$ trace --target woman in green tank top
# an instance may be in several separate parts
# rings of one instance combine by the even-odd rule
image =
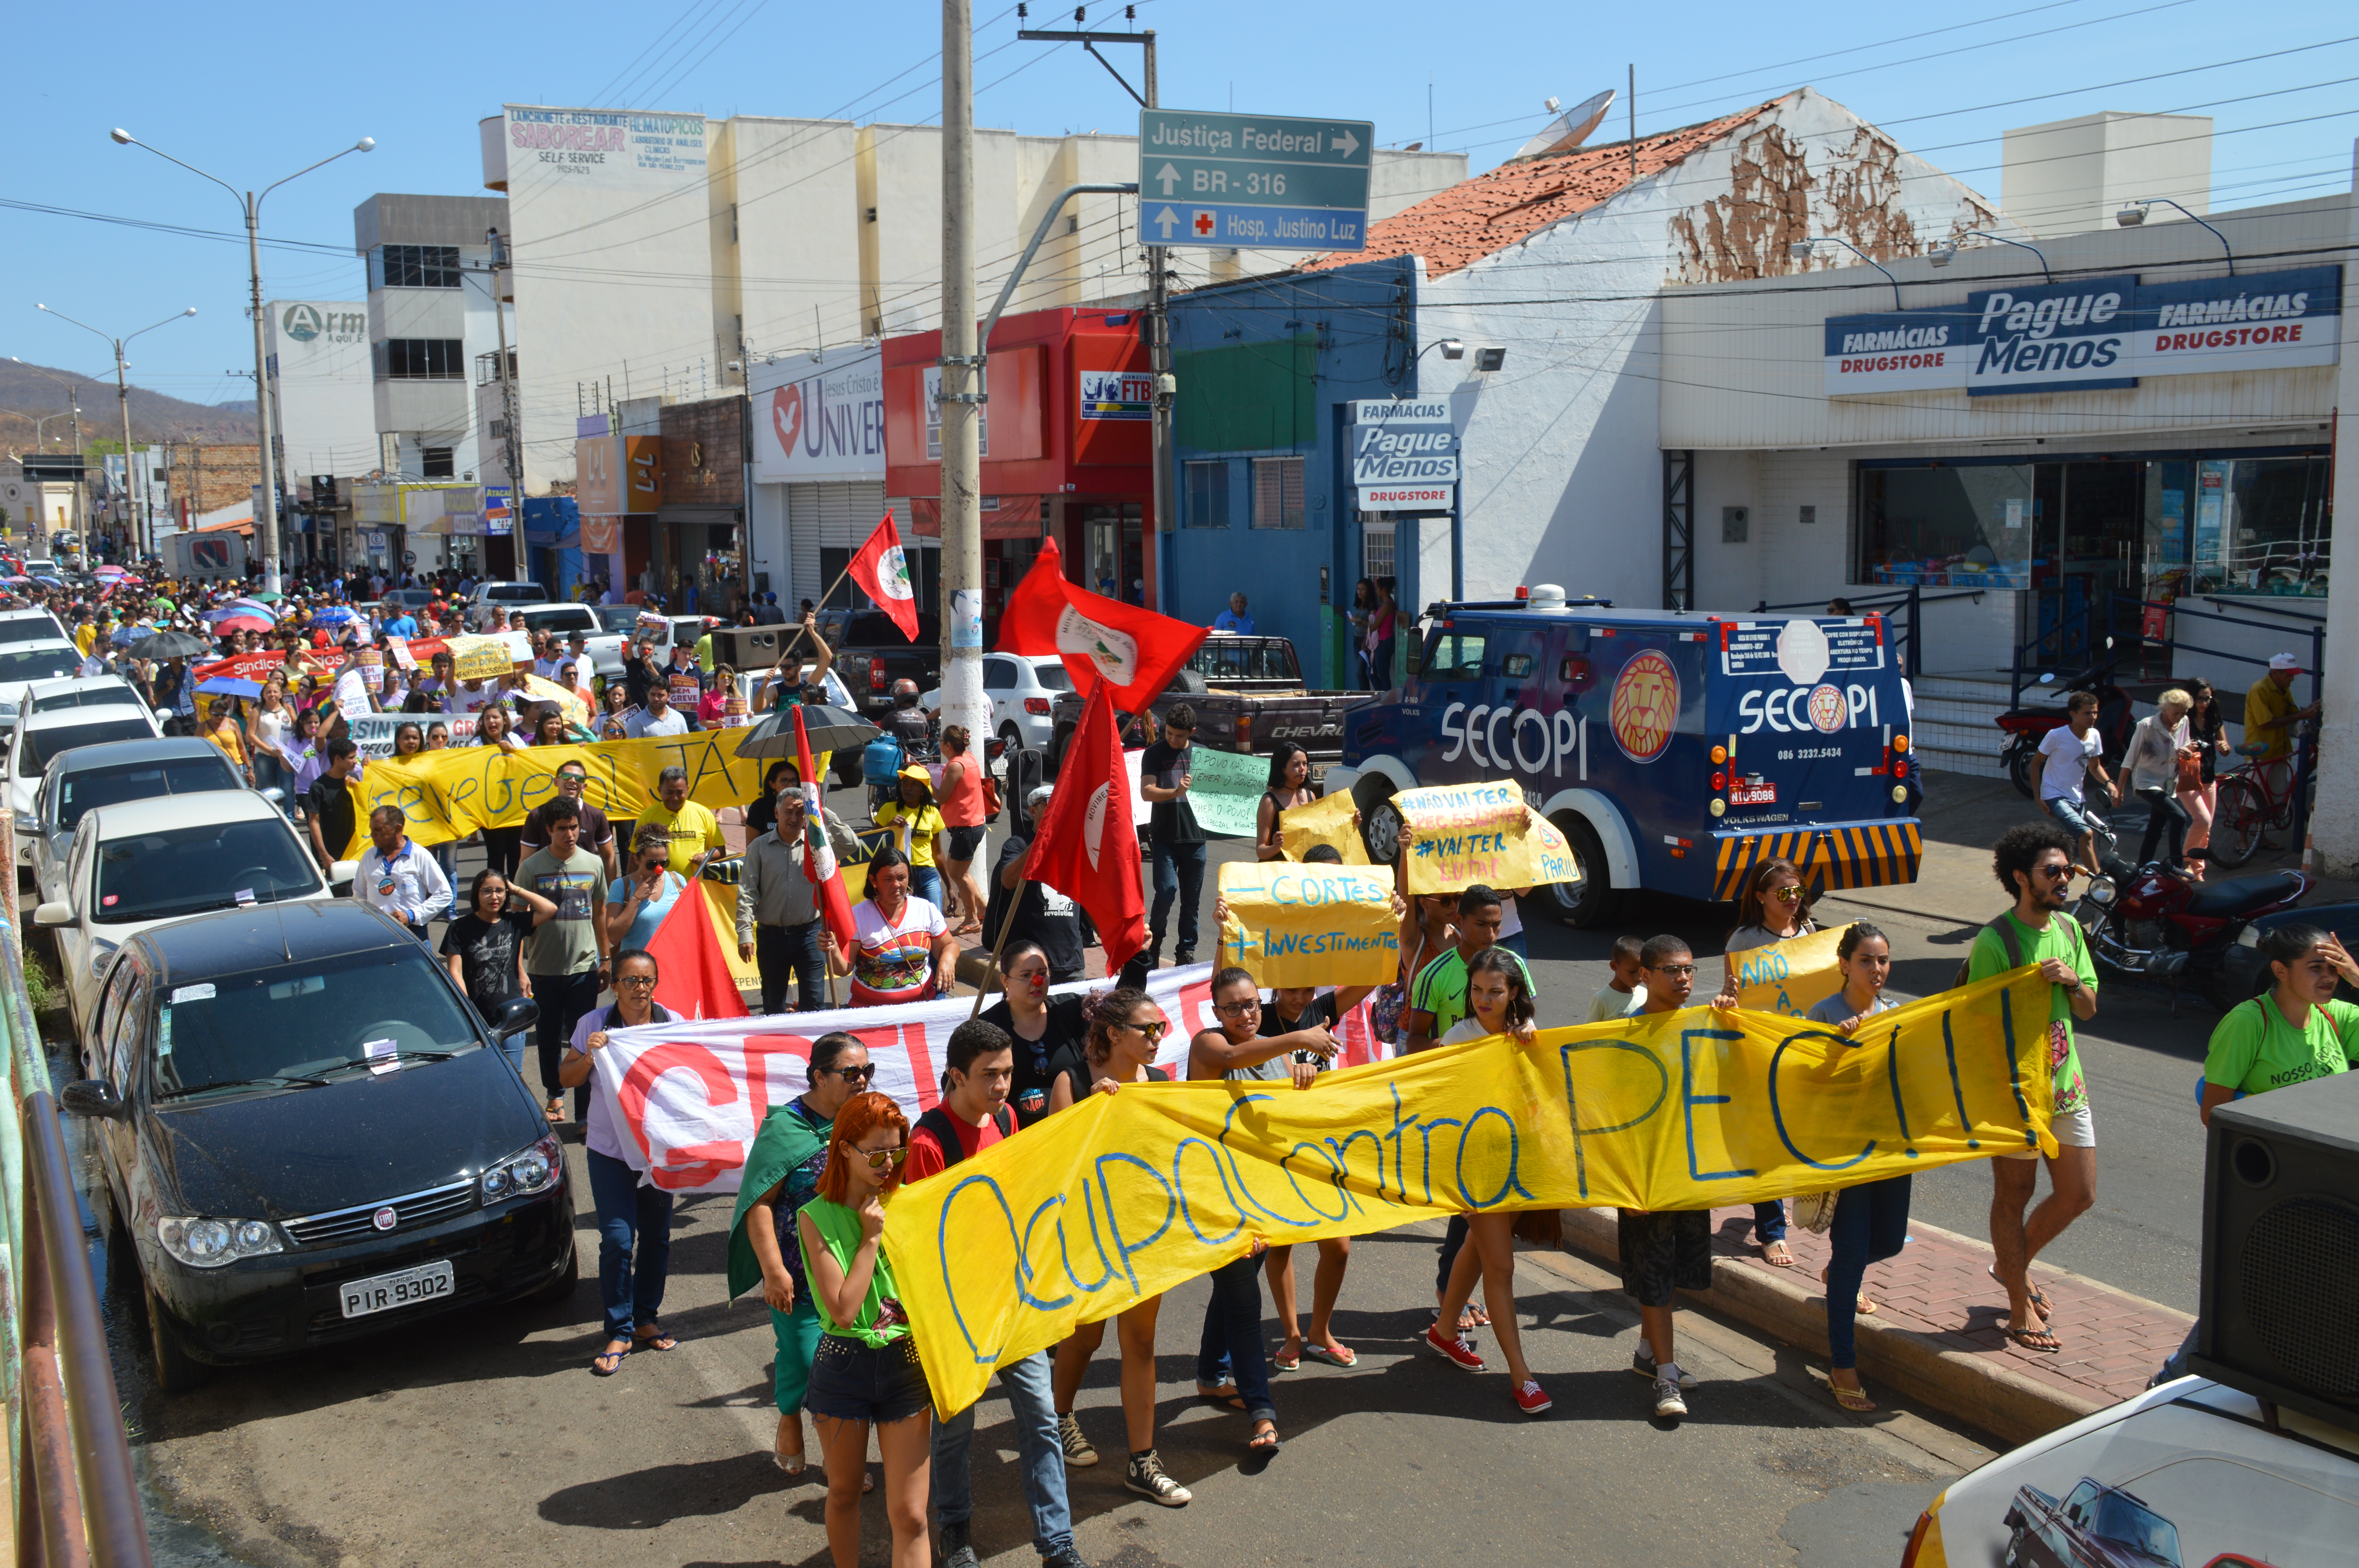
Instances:
[[[931,1434],[928,1387],[891,1269],[880,1248],[886,1199],[898,1184],[908,1148],[908,1122],[892,1098],[874,1091],[852,1097],[836,1114],[818,1191],[796,1216],[800,1249],[822,1329],[804,1402],[819,1427],[829,1487],[824,1518],[834,1568],[856,1568],[860,1561],[861,1487],[870,1425],[876,1427],[893,1544],[892,1568],[929,1568],[930,1551],[926,1522]]]

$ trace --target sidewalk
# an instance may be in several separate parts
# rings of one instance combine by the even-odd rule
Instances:
[[[1860,1370],[1871,1388],[1877,1383],[1971,1422],[2008,1443],[2023,1443],[2136,1393],[2180,1343],[2192,1320],[2188,1315],[2065,1271],[2035,1264],[2034,1280],[2050,1299],[2060,1353],[2042,1354],[2016,1347],[1996,1326],[2006,1314],[2006,1294],[1986,1273],[1992,1250],[1981,1241],[1912,1220],[1908,1243],[1898,1257],[1869,1268],[1864,1287],[1878,1311],[1856,1320]],[[1826,1354],[1824,1292],[1817,1276],[1830,1256],[1827,1239],[1795,1227],[1788,1235],[1795,1267],[1770,1269],[1749,1241],[1750,1208],[1714,1210],[1714,1287],[1708,1292],[1690,1292],[1698,1303],[1819,1357]],[[1566,1248],[1613,1268],[1616,1262],[1615,1221],[1611,1208],[1564,1211]]]

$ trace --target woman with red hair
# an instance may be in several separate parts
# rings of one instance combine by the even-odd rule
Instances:
[[[871,1091],[850,1098],[835,1116],[816,1195],[796,1217],[801,1249],[822,1329],[804,1400],[820,1430],[829,1487],[824,1520],[835,1568],[856,1568],[860,1561],[860,1497],[870,1425],[877,1428],[895,1568],[929,1568],[930,1554],[926,1521],[930,1443],[929,1390],[889,1264],[880,1249],[886,1196],[897,1186],[908,1151],[908,1120],[890,1097]]]

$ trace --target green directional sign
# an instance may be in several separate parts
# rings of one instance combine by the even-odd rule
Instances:
[[[1143,243],[1153,245],[1357,251],[1364,248],[1374,124],[1364,122],[1158,109],[1141,112],[1140,232]]]

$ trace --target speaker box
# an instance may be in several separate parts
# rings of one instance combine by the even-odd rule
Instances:
[[[2208,1135],[2201,1316],[2190,1369],[2242,1391],[2346,1428],[2359,1426],[2359,1072],[2348,1072],[2259,1094],[2214,1109]]]
[[[780,625],[716,628],[712,633],[715,659],[741,672],[767,670],[777,660],[784,640],[795,636],[795,627]],[[800,643],[804,653],[816,656],[808,637],[803,637]]]

